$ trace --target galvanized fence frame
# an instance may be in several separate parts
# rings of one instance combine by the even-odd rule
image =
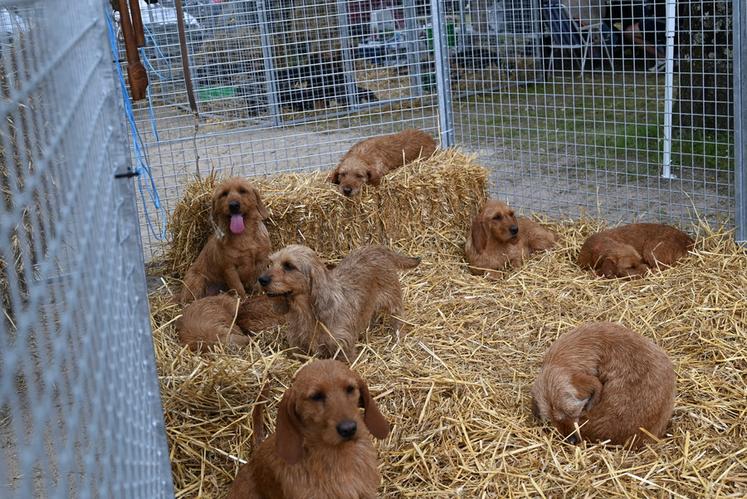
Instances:
[[[132,182],[126,174],[130,163],[127,135],[122,122],[122,97],[113,75],[102,1],[79,0],[73,9],[64,1],[0,2],[0,72],[0,188],[0,289],[4,310],[0,320],[0,497],[57,497],[174,497],[151,332],[136,200]]]

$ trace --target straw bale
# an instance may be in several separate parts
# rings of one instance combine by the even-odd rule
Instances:
[[[382,478],[381,497],[448,497],[567,496],[744,497],[747,484],[747,270],[747,253],[733,242],[733,233],[702,227],[693,253],[677,267],[633,281],[600,279],[575,267],[574,260],[585,238],[603,225],[598,221],[542,222],[560,233],[560,246],[496,281],[470,275],[460,253],[467,233],[463,218],[454,217],[454,227],[442,226],[440,237],[427,237],[431,228],[409,229],[415,237],[409,249],[426,257],[419,267],[402,275],[405,307],[404,318],[411,326],[399,338],[377,323],[365,334],[353,367],[363,375],[393,428],[389,437],[377,444]],[[156,353],[177,497],[224,497],[240,463],[251,455],[251,414],[262,382],[271,381],[272,393],[266,409],[271,430],[280,396],[304,360],[283,350],[282,329],[264,331],[246,348],[198,355],[178,345],[173,323],[180,310],[168,299],[173,281],[166,280],[164,286],[150,295]],[[576,446],[562,442],[558,434],[532,420],[528,395],[545,351],[559,335],[582,323],[598,320],[618,321],[656,342],[671,355],[678,377],[675,410],[667,436],[661,442],[633,451],[586,443]],[[327,256],[338,256],[344,245],[336,240],[326,243]],[[295,225],[277,230],[292,235]],[[407,226],[411,211],[398,220]]]
[[[422,255],[422,249],[458,254],[462,249],[453,245],[453,238],[461,235],[486,197],[487,171],[475,163],[473,158],[454,150],[440,151],[430,159],[417,161],[386,176],[378,189],[364,189],[360,196],[351,199],[343,196],[326,179],[327,172],[288,174],[251,180],[260,192],[270,214],[267,224],[274,249],[295,243],[307,244],[325,258],[336,259],[365,243],[380,243]],[[169,223],[171,242],[164,259],[167,272],[181,277],[199,253],[211,231],[209,216],[211,193],[218,179],[213,175],[188,184],[183,198],[176,207]],[[449,234],[456,228],[460,234]]]

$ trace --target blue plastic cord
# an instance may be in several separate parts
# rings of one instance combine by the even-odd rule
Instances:
[[[143,144],[136,125],[132,103],[130,99],[119,58],[116,37],[112,17],[108,9],[104,9],[107,24],[110,46],[119,79],[125,112],[131,134],[136,166],[135,171],[138,175],[138,187],[147,225],[150,233],[155,238],[162,241],[166,239],[166,213],[159,196],[151,170],[147,162]],[[154,205],[160,224],[160,232],[157,232],[149,214],[148,208],[149,202]]]
[[[157,126],[157,122],[154,111],[152,100],[151,85],[148,85],[146,89],[146,94],[148,102],[148,110],[151,127],[156,143],[160,142],[158,134]],[[148,59],[145,52],[144,48],[140,48],[141,58],[146,63],[147,67],[152,68]]]

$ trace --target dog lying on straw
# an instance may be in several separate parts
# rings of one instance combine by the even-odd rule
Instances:
[[[335,356],[339,350],[350,362],[354,359],[356,342],[359,336],[367,328],[375,312],[387,312],[392,315],[391,324],[397,331],[402,322],[395,317],[403,312],[401,288],[398,275],[399,270],[411,269],[419,265],[420,259],[399,254],[381,246],[368,246],[353,251],[332,269],[328,269],[315,252],[306,246],[292,245],[272,254],[270,268],[259,277],[259,282],[267,295],[276,298],[282,298],[282,305],[288,313],[287,339],[290,345],[326,357]]]
[[[254,286],[259,275],[266,267],[271,247],[269,236],[264,220],[269,216],[257,190],[247,180],[240,178],[231,178],[218,183],[212,195],[211,218],[214,228],[214,232],[184,277],[184,286],[180,300],[184,304],[225,289],[234,291],[243,299],[247,295],[245,285]]]
[[[540,373],[532,388],[532,411],[539,419],[551,422],[571,443],[577,443],[579,439],[594,441],[608,441],[613,444],[629,443],[635,447],[650,439],[663,436],[672,414],[675,395],[675,375],[672,364],[665,352],[651,341],[620,325],[606,322],[583,325],[561,336],[546,353]]]
[[[175,324],[181,342],[196,351],[203,351],[206,347],[220,343],[226,345],[247,345],[251,340],[247,334],[256,332],[274,327],[284,321],[283,315],[277,313],[271,299],[264,295],[249,297],[243,300],[228,294],[220,294],[199,299],[187,305]]]
[[[589,237],[583,244],[578,257],[578,266],[592,270],[599,275],[606,278],[625,277],[640,277],[650,269],[656,269],[662,266],[671,266],[678,260],[686,256],[693,247],[694,241],[685,233],[669,225],[646,223],[626,225],[612,229],[602,231]]]
[[[249,462],[240,469],[228,495],[228,499],[258,499],[262,498],[303,499],[329,499],[376,498],[380,482],[376,452],[369,435],[382,439],[388,435],[390,427],[375,403],[364,380],[342,363],[334,360],[314,360],[299,371],[290,387],[284,394],[278,408],[276,432],[256,447]],[[263,429],[255,427],[255,435],[263,435]],[[261,418],[254,417],[255,425]]]
[[[490,271],[501,270],[509,266],[518,268],[528,256],[536,252],[551,249],[556,243],[556,237],[554,233],[542,227],[537,223],[527,218],[515,216],[514,211],[501,201],[489,200],[474,218],[471,226],[470,233],[465,245],[465,253],[471,274],[481,275],[487,272],[489,276],[495,277],[496,273]]]
[[[436,151],[437,147],[435,140],[427,133],[414,129],[409,129],[398,133],[376,137],[364,140],[354,145],[342,158],[337,166],[328,176],[329,181],[338,185],[339,191],[348,197],[356,195],[360,190],[363,184],[378,186],[382,177],[391,171],[409,163],[419,158],[428,158]]]

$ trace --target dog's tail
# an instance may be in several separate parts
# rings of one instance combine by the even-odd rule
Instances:
[[[414,257],[391,251],[390,253],[392,260],[397,267],[402,270],[411,269],[417,267],[421,261],[421,257]]]
[[[264,409],[269,400],[270,392],[270,381],[266,380],[262,386],[257,401],[252,410],[253,440],[254,449],[256,450],[261,443],[266,439],[266,428],[264,422]]]

